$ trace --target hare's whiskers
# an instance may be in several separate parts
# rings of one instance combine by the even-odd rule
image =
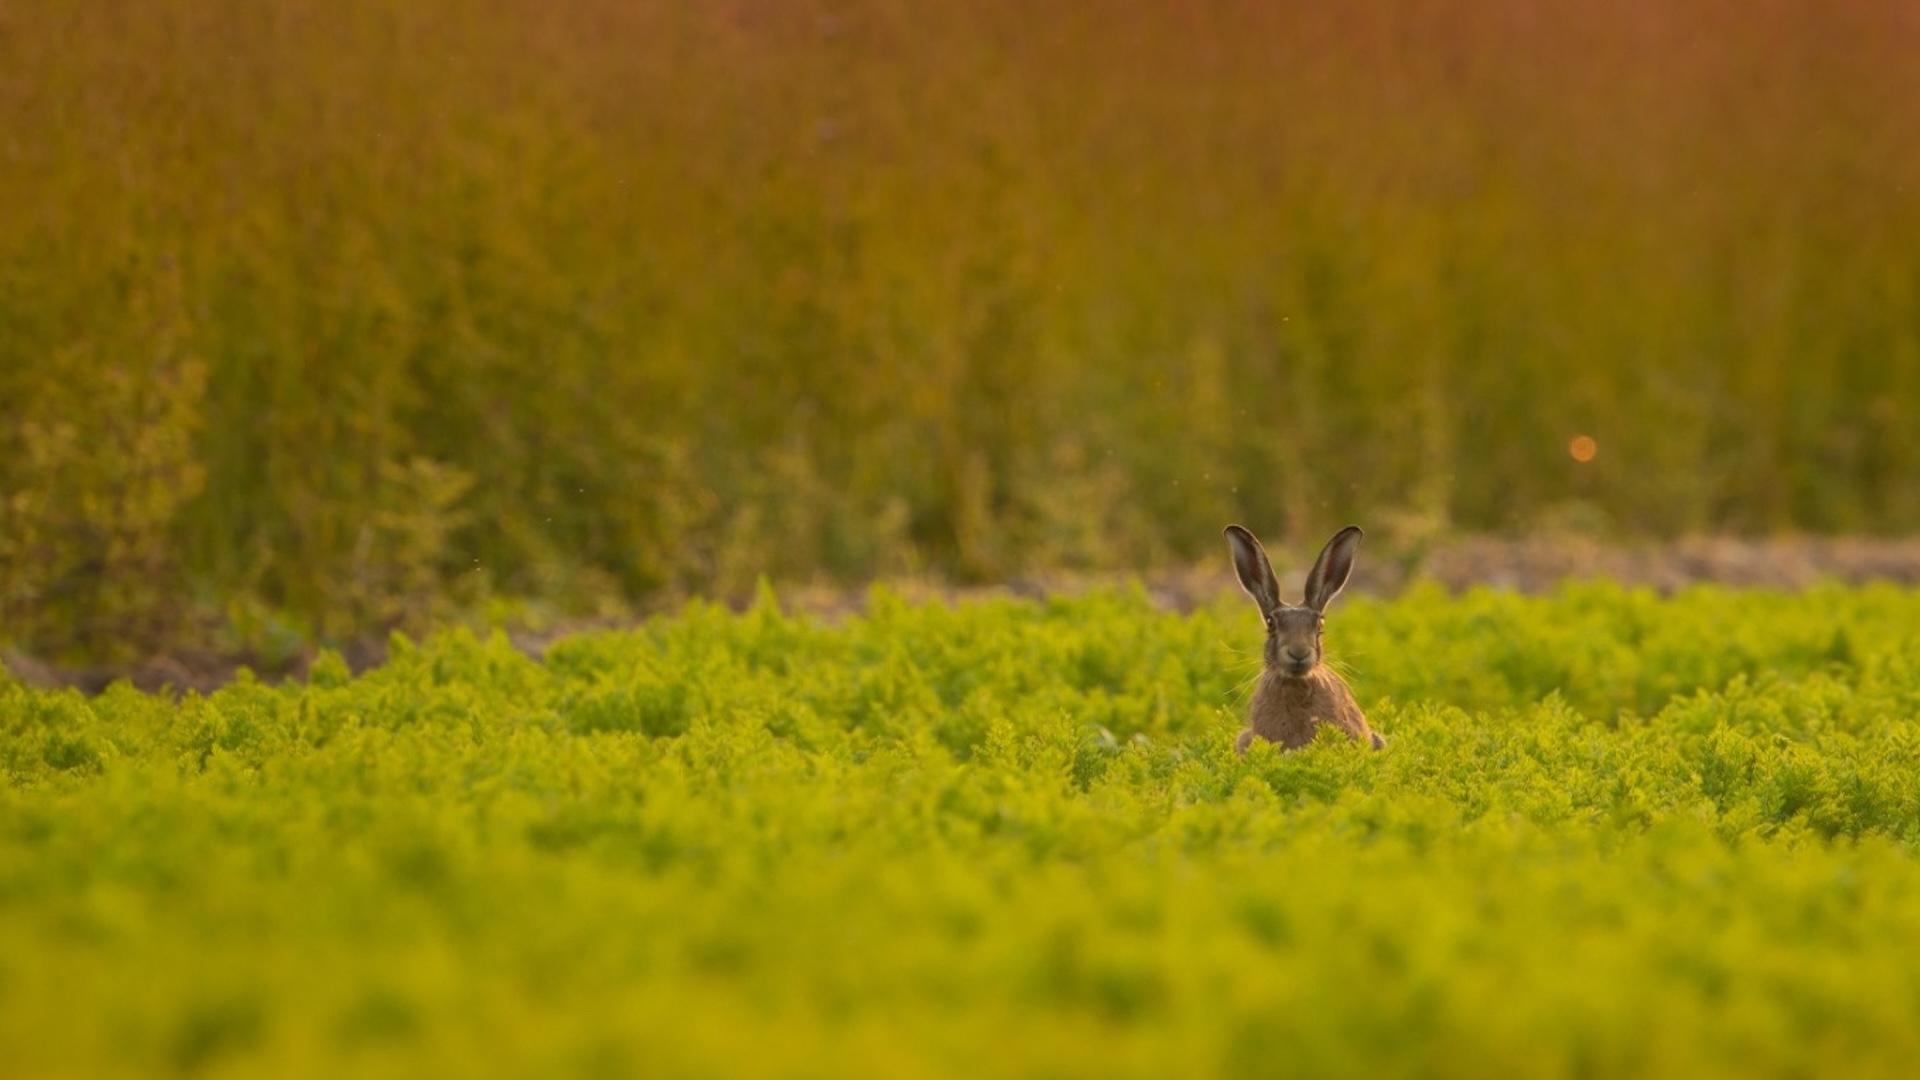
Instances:
[[[1355,676],[1358,670],[1353,663],[1344,656],[1339,658],[1329,657],[1323,654],[1322,663],[1343,679],[1351,681]]]
[[[1217,643],[1224,652],[1235,658],[1233,669],[1248,672],[1233,688],[1232,693],[1235,698],[1244,697],[1257,682],[1264,669],[1264,658],[1262,652],[1253,652],[1221,641]]]

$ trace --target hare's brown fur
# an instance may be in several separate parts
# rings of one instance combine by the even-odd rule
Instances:
[[[1321,639],[1325,608],[1346,584],[1362,532],[1355,526],[1344,528],[1326,544],[1306,578],[1304,604],[1292,605],[1281,601],[1270,562],[1254,534],[1236,524],[1225,529],[1238,578],[1261,612],[1267,631],[1262,672],[1249,708],[1249,726],[1236,740],[1236,750],[1243,754],[1256,736],[1291,750],[1311,743],[1320,725],[1329,725],[1379,750],[1386,744],[1369,726],[1345,681],[1324,664]]]
[[[1326,723],[1358,740],[1377,746],[1382,741],[1373,733],[1344,679],[1321,663],[1301,677],[1291,677],[1271,668],[1262,674],[1254,692],[1249,711],[1249,727],[1240,733],[1235,748],[1243,754],[1256,736],[1288,749],[1295,749],[1311,743],[1319,726]]]

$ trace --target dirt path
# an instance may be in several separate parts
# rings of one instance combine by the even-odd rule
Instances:
[[[1351,590],[1389,595],[1420,579],[1456,591],[1482,587],[1538,594],[1564,581],[1602,579],[1669,592],[1694,584],[1713,583],[1742,588],[1798,590],[1823,582],[1858,584],[1878,581],[1920,587],[1920,537],[1897,539],[1860,537],[1696,538],[1664,543],[1610,544],[1579,536],[1541,536],[1525,538],[1465,537],[1438,544],[1422,553],[1386,553],[1360,559]],[[139,689],[209,692],[231,681],[244,665],[268,679],[303,678],[313,656],[310,650],[277,667],[254,658],[184,648],[154,656],[139,664],[116,668],[56,666],[13,651],[0,652],[0,660],[18,681],[37,688],[75,687],[92,694],[123,678]],[[1004,585],[959,587],[924,581],[896,583],[897,590],[912,599],[951,601],[994,596],[1042,596],[1078,593],[1114,583],[1113,575],[1054,576],[1020,579]],[[1236,588],[1223,556],[1221,565],[1147,574],[1141,579],[1156,603],[1171,610],[1188,611]],[[831,587],[781,589],[783,601],[794,609],[833,618],[857,612],[863,590]],[[609,624],[578,623],[543,633],[514,634],[516,645],[537,656],[557,638]],[[385,661],[385,642],[368,638],[341,650],[357,672]],[[1282,563],[1282,577],[1298,576],[1305,566]]]

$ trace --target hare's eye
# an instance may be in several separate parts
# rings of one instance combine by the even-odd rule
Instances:
[[[1272,614],[1268,614],[1264,616],[1264,623],[1267,630],[1272,631],[1276,629],[1277,623],[1276,617]]]

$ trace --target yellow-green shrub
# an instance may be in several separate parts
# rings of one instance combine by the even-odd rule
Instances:
[[[754,581],[923,569],[988,579],[1039,566],[1123,567],[1210,551],[1221,519],[1250,519],[1304,538],[1353,517],[1483,529],[1570,520],[1631,531],[1911,529],[1920,523],[1920,268],[1920,92],[1914,23],[1880,2],[1536,4],[1402,0],[1369,6],[968,3],[919,7],[785,0],[753,9],[600,0],[239,5],[181,0],[34,6],[9,15],[0,64],[0,487],[21,524],[7,532],[9,626],[58,647],[72,618],[45,591],[87,558],[12,537],[112,522],[43,523],[38,507],[97,503],[121,472],[185,477],[147,524],[165,593],[250,597],[329,634],[431,617],[427,583],[589,605],[686,587],[744,593]],[[193,450],[144,466],[44,468],[19,431],[133,432],[124,395],[72,389],[177,384]],[[416,466],[472,483],[442,506],[415,502]],[[432,547],[380,541],[402,503]],[[99,586],[103,614],[146,623],[139,601]],[[1599,455],[1583,466],[1565,452],[1577,433],[1595,438]],[[156,375],[193,358],[206,384]]]

